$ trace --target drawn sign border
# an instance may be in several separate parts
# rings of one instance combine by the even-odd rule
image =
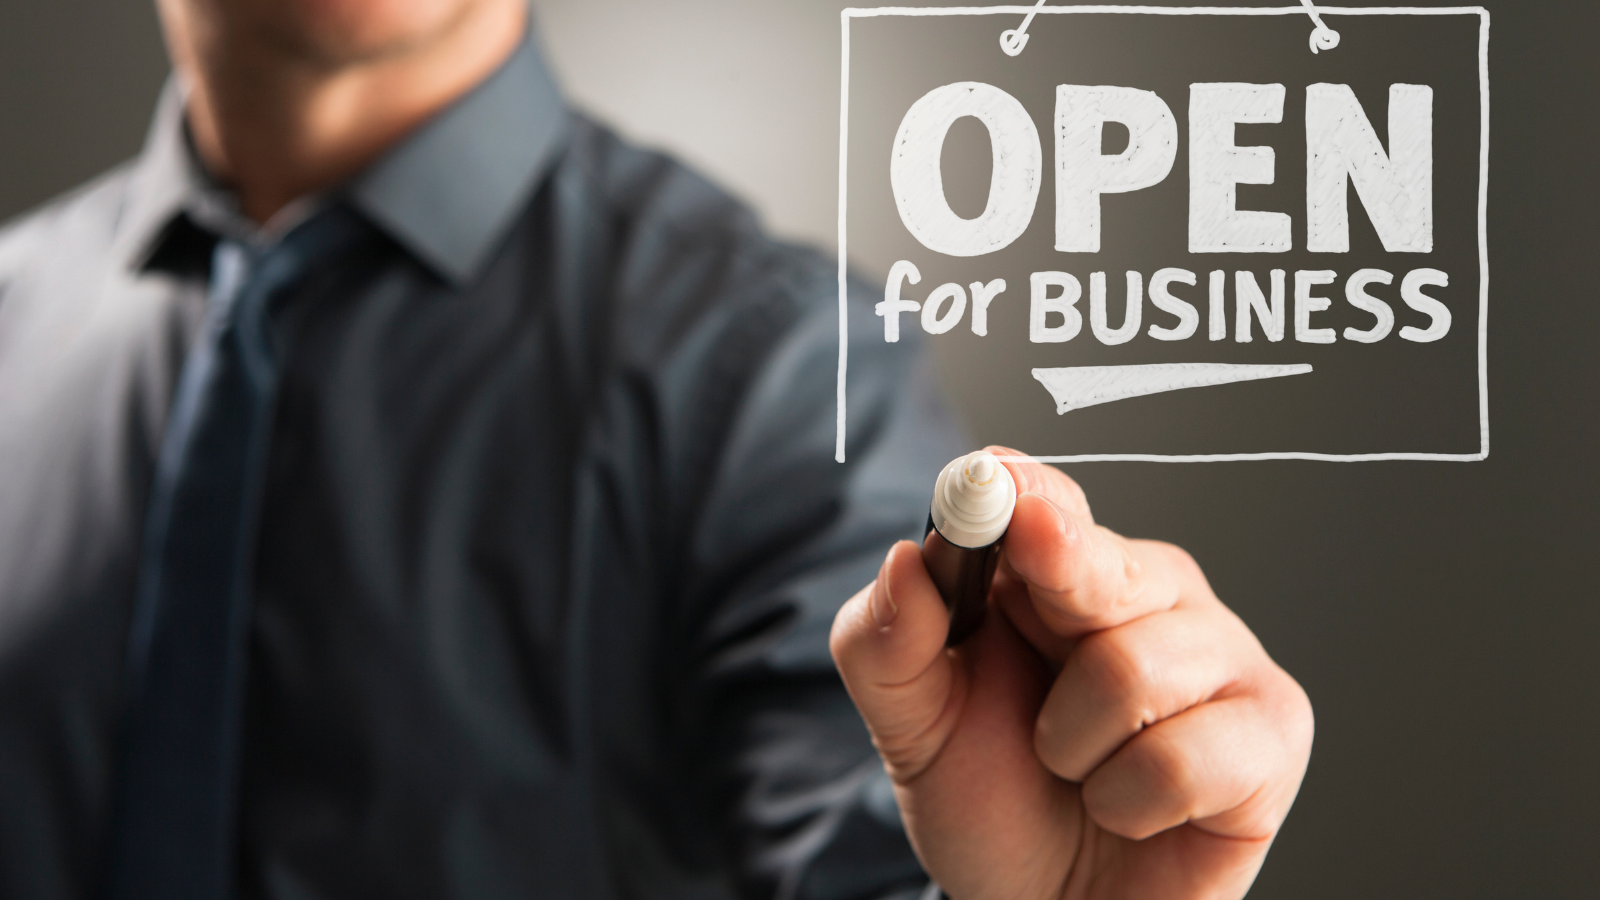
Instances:
[[[1317,5],[1317,12],[1333,15],[1407,15],[1430,16],[1473,15],[1480,17],[1479,42],[1480,134],[1478,223],[1479,279],[1478,364],[1480,450],[1472,454],[1409,452],[1346,454],[1288,451],[1253,453],[1173,455],[1124,453],[1030,456],[1033,461],[1054,463],[1110,461],[1199,462],[1287,459],[1345,462],[1392,460],[1481,461],[1489,455],[1489,421],[1487,367],[1487,332],[1489,271],[1487,235],[1489,140],[1489,89],[1488,50],[1490,19],[1488,10],[1480,6],[1442,7],[1337,7]],[[841,72],[838,222],[838,289],[839,341],[837,387],[836,461],[845,462],[846,432],[846,380],[848,357],[847,257],[846,239],[850,36],[850,22],[853,18],[996,15],[1023,16],[1032,13],[1048,15],[1097,14],[1254,16],[1267,15],[1306,15],[1306,7],[1163,7],[1114,5],[1078,6],[1011,6],[977,7],[904,7],[848,8],[841,11]]]

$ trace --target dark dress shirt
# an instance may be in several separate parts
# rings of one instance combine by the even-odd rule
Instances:
[[[927,882],[905,842],[888,783],[830,661],[825,641],[836,608],[873,575],[889,542],[918,534],[937,467],[959,451],[913,347],[876,340],[868,288],[853,289],[848,464],[833,461],[838,320],[835,267],[818,255],[765,238],[746,209],[668,158],[633,148],[564,105],[531,40],[491,77],[342,188],[314,201],[348,204],[371,230],[331,271],[284,297],[286,352],[259,527],[238,823],[240,896],[254,898],[878,897],[919,892]],[[168,86],[141,156],[0,233],[0,898],[91,898],[101,877],[124,707],[127,622],[148,493],[169,399],[202,311],[210,249],[220,234],[269,243],[206,177],[185,138],[179,89]]]

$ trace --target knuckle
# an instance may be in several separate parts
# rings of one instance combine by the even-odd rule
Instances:
[[[1300,684],[1286,673],[1282,676],[1288,681],[1290,692],[1287,707],[1279,716],[1288,737],[1290,745],[1301,759],[1308,758],[1314,740],[1315,730],[1315,720],[1314,711],[1308,696]]]
[[[1149,655],[1132,640],[1114,629],[1091,634],[1082,640],[1068,661],[1100,706],[1119,711],[1130,727],[1141,728],[1153,722],[1154,712],[1146,702],[1156,676],[1155,667]]]
[[[841,666],[850,647],[856,630],[854,623],[858,618],[866,600],[867,593],[873,589],[874,581],[861,589],[844,604],[836,614],[830,628],[828,643],[830,654],[836,666]]]
[[[836,667],[841,666],[846,640],[843,633],[844,629],[843,623],[844,613],[841,611],[832,624],[829,636],[828,644],[830,656]]]
[[[1071,511],[1092,521],[1092,517],[1087,497],[1080,485],[1072,478],[1062,472],[1063,489],[1068,507]]]
[[[1135,761],[1140,777],[1144,780],[1152,794],[1165,799],[1168,806],[1186,808],[1199,792],[1203,778],[1201,768],[1185,748],[1169,738],[1153,731],[1141,743]]]
[[[929,755],[926,749],[908,741],[882,738],[875,735],[873,739],[873,745],[884,765],[886,771],[894,782],[903,783],[912,779],[926,767]]]
[[[1193,556],[1185,549],[1177,545],[1165,542],[1152,542],[1162,550],[1174,572],[1186,580],[1193,581],[1204,581],[1203,571]]]
[[[1034,752],[1038,759],[1051,771],[1059,777],[1069,780],[1081,780],[1081,776],[1068,757],[1067,737],[1058,718],[1047,706],[1036,720],[1034,732]]]
[[[1308,756],[1315,730],[1314,710],[1308,695],[1300,683],[1262,652],[1262,665],[1252,679],[1254,685],[1252,691],[1262,715],[1274,724],[1276,732],[1281,734],[1287,747],[1303,756]]]
[[[1102,552],[1098,561],[1102,568],[1102,578],[1109,583],[1125,589],[1138,581],[1142,567],[1130,541],[1108,528],[1096,525],[1095,529]]]

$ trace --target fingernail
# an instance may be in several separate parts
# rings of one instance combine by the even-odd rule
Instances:
[[[883,563],[869,599],[869,606],[873,618],[879,629],[887,629],[898,615],[898,609],[893,601],[889,587],[889,562],[894,550],[890,550]]]

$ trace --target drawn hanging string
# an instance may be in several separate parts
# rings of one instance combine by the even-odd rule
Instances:
[[[1321,50],[1331,50],[1338,46],[1340,39],[1339,33],[1328,27],[1323,21],[1312,0],[1301,0],[1315,26],[1309,38],[1309,45],[1312,53],[1317,54]]]
[[[1324,23],[1312,0],[1300,0],[1314,24],[1314,28],[1309,38],[1310,51],[1314,54],[1337,47],[1340,41],[1340,35]],[[1009,56],[1016,57],[1021,53],[1029,38],[1027,31],[1038,12],[1045,4],[1046,0],[1038,0],[1033,9],[1028,12],[1019,27],[1002,32],[999,40],[1002,50]]]

